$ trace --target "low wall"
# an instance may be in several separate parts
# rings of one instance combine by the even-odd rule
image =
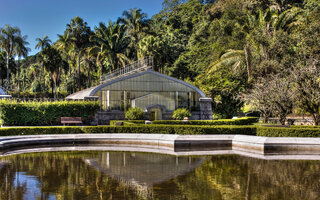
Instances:
[[[313,159],[320,160],[320,138],[278,138],[240,135],[178,135],[156,134],[70,134],[66,135],[48,135],[26,136],[20,136],[0,137],[0,155],[4,156],[16,153],[50,151],[67,149],[72,150],[84,150],[90,148],[94,150],[103,150],[128,151],[139,151],[170,154],[175,155],[204,155],[227,154],[236,154],[266,159]]]

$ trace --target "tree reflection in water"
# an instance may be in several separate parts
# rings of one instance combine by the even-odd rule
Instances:
[[[320,161],[269,161],[231,155],[200,157],[178,157],[166,155],[141,153],[107,152],[52,152],[48,153],[24,154],[5,157],[0,160],[0,200],[39,199],[119,199],[225,199],[249,199],[253,200],[268,199],[320,199]]]

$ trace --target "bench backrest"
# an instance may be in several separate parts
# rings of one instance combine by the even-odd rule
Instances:
[[[61,121],[82,121],[82,118],[80,117],[61,117]]]

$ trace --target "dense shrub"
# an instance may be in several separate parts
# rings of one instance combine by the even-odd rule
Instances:
[[[54,97],[51,92],[31,92],[25,91],[23,92],[13,92],[9,93],[11,94],[13,98],[27,99],[32,98],[30,99],[37,98],[54,98]],[[56,94],[58,98],[64,98],[69,94],[66,92],[57,92],[57,94]]]
[[[162,120],[152,121],[152,124],[169,124],[176,125],[181,124],[200,125],[214,125],[212,126],[221,125],[250,125],[257,122],[259,118],[253,117],[243,117],[245,118],[233,119],[215,120],[189,120],[188,122],[179,120]]]
[[[34,127],[4,128],[0,128],[0,136],[19,135],[29,135],[52,134],[66,134],[71,133],[75,134],[86,133],[149,133],[176,134],[183,135],[216,134],[233,134],[256,135],[256,127],[254,126],[206,126],[174,125],[137,125],[135,126],[122,126],[118,127],[112,126],[104,126],[70,127]]]
[[[182,120],[186,117],[190,117],[191,115],[191,113],[188,109],[184,108],[180,108],[176,110],[173,112],[172,118],[176,120]]]
[[[320,129],[312,128],[287,128],[269,127],[258,127],[257,130],[257,136],[276,137],[320,137]]]
[[[320,126],[316,126],[306,125],[293,125],[289,127],[294,128],[302,128],[306,129],[304,128],[310,129],[311,128],[315,129],[316,128],[320,128]]]
[[[125,118],[129,120],[140,120],[144,119],[145,114],[143,110],[141,108],[137,107],[132,107],[134,108],[129,108],[128,111],[125,112]]]
[[[132,125],[145,124],[145,120],[110,120],[110,126],[115,126],[116,122],[123,122],[125,126],[126,125]]]
[[[60,117],[82,117],[85,122],[94,116],[95,111],[99,109],[99,105],[98,102],[90,101],[71,101],[49,102],[19,102],[7,100],[0,100],[0,118],[4,126],[5,125],[13,126],[30,125],[53,125],[60,124]]]

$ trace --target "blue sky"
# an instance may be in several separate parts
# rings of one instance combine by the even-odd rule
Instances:
[[[162,7],[162,0],[0,0],[0,27],[4,27],[5,24],[19,27],[21,30],[23,35],[28,35],[29,48],[32,50],[28,55],[33,55],[38,51],[34,48],[36,44],[35,38],[41,38],[46,34],[53,42],[57,40],[57,34],[63,34],[66,26],[74,16],[78,16],[84,19],[92,29],[100,22],[104,22],[106,23],[110,20],[114,21],[121,16],[123,11],[134,8],[139,8],[150,17],[160,11]]]

